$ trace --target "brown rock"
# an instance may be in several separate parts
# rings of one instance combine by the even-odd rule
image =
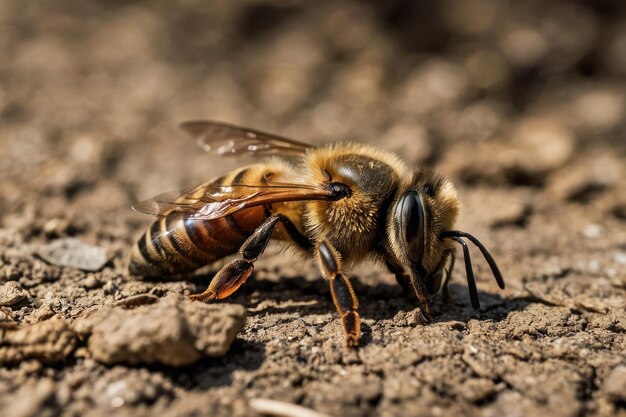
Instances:
[[[80,395],[85,397],[94,402],[99,406],[105,408],[118,408],[124,405],[136,405],[144,403],[154,403],[158,398],[165,399],[173,395],[173,387],[171,382],[162,373],[153,373],[144,368],[132,369],[128,369],[122,366],[116,366],[106,372],[91,385],[83,385],[80,391]]]
[[[602,390],[613,399],[616,401],[626,401],[626,366],[621,365],[614,368],[604,382]]]
[[[509,75],[509,68],[506,61],[501,53],[486,49],[484,50],[479,50],[469,55],[464,62],[464,66],[471,80],[476,87],[482,89],[490,89],[501,85],[506,82]]]
[[[24,322],[29,323],[35,323],[50,319],[56,314],[53,309],[49,301],[45,301],[35,310],[25,317]]]
[[[564,200],[583,202],[589,202],[597,193],[614,187],[621,177],[623,172],[621,162],[614,157],[607,155],[603,155],[595,157],[583,159],[573,164],[569,165],[555,174],[549,186],[549,190],[557,197]]]
[[[16,393],[12,396],[11,400],[6,402],[5,406],[0,408],[0,415],[16,417],[35,417],[52,415],[49,410],[45,411],[45,402],[55,395],[55,385],[54,381],[48,378],[38,380],[30,379],[18,389]]]
[[[71,354],[75,347],[76,343],[76,338],[65,320],[57,318],[35,324],[0,330],[0,364],[5,364],[18,363],[28,359],[37,359],[42,362],[49,363],[59,362]]]
[[[570,160],[574,152],[575,144],[573,133],[563,125],[550,118],[528,118],[520,122],[509,139],[507,144],[492,142],[466,145],[451,156],[448,162],[453,170],[466,182],[510,183],[518,185],[531,185],[543,183],[548,175],[561,167]]]
[[[0,326],[9,327],[11,327],[15,325],[13,318],[12,310],[10,308],[6,307],[0,307]]]
[[[463,198],[464,210],[461,216],[472,215],[472,213],[480,213],[478,220],[482,223],[486,224],[493,228],[497,228],[515,226],[524,226],[528,221],[533,209],[532,205],[533,191],[529,189],[520,187],[514,190],[497,187],[480,187],[473,190]]]
[[[18,282],[14,281],[10,281],[0,285],[0,306],[12,306],[22,301],[30,298],[29,294]]]
[[[502,162],[509,158],[506,168],[509,177],[514,176],[521,176],[530,180],[541,179],[547,174],[564,165],[572,156],[574,149],[574,138],[571,132],[565,127],[553,120],[545,118],[530,118],[520,122],[510,141],[515,150]]]
[[[530,27],[521,26],[512,28],[505,33],[500,42],[502,47],[502,51],[513,65],[520,67],[529,67],[534,65],[544,57],[548,49],[548,42],[542,33],[534,28]]]
[[[173,366],[189,365],[204,356],[221,356],[225,354],[245,323],[246,309],[238,305],[218,304],[208,304],[187,301],[182,295],[172,294],[153,304],[144,305],[128,310],[118,307],[105,307],[77,321],[74,327],[78,333],[88,338],[88,348],[94,358],[101,362],[109,364],[124,362],[129,363],[160,363]]]
[[[483,378],[472,378],[461,385],[459,392],[461,396],[471,402],[480,402],[493,395],[497,390],[497,386],[491,379]]]
[[[575,127],[586,131],[597,132],[607,132],[616,128],[623,122],[626,111],[626,98],[623,92],[619,91],[619,87],[615,86],[607,86],[605,87],[599,87],[583,92],[574,98],[569,106],[569,114],[571,122]]]

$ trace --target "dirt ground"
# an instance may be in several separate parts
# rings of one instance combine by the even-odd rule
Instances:
[[[254,416],[251,399],[264,398],[294,403],[333,416],[626,416],[626,5],[617,1],[532,1],[474,0],[361,2],[247,1],[0,1],[0,416]],[[208,118],[242,124],[316,143],[353,139],[397,151],[408,163],[432,165],[455,181],[463,203],[459,227],[480,237],[498,261],[508,285],[500,292],[479,252],[472,252],[483,307],[471,309],[462,265],[458,265],[452,282],[452,302],[436,298],[432,322],[426,323],[415,304],[403,298],[393,278],[377,265],[364,265],[352,272],[363,321],[363,346],[357,351],[346,350],[329,290],[312,262],[302,263],[274,246],[258,264],[254,277],[225,303],[207,307],[178,296],[203,290],[212,276],[208,270],[182,280],[142,281],[129,277],[125,264],[132,244],[152,219],[130,211],[131,203],[161,192],[199,183],[238,164],[206,155],[175,128],[180,121]]]

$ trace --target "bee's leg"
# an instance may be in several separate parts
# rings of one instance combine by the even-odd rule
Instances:
[[[322,241],[317,248],[317,257],[323,273],[329,282],[333,301],[341,317],[343,328],[345,335],[345,342],[347,347],[358,347],[360,336],[360,317],[357,311],[358,307],[358,301],[351,284],[347,276],[341,272],[341,258],[339,254],[336,250],[329,242]]]
[[[450,259],[450,263],[448,269],[443,273],[445,274],[444,279],[442,286],[442,293],[444,300],[448,301],[452,298],[448,287],[451,276],[454,269],[455,264],[456,254],[453,250],[448,251]]]
[[[391,261],[392,260],[386,259],[386,265],[390,273],[394,274],[396,280],[403,292],[403,296],[409,299],[414,297],[414,293],[411,287],[410,283],[410,279],[403,269]]]
[[[215,299],[222,299],[227,297],[236,291],[240,286],[244,284],[253,271],[254,267],[253,263],[261,256],[267,245],[277,224],[281,222],[289,221],[286,217],[280,214],[276,214],[267,218],[242,245],[239,251],[241,258],[233,261],[223,267],[213,278],[207,290],[200,294],[191,295],[189,299],[201,301],[207,301]]]
[[[431,312],[431,308],[430,304],[431,302],[431,298],[426,287],[424,283],[421,279],[416,279],[416,277],[411,275],[409,277],[412,289],[420,304],[426,319],[429,319]]]
[[[418,300],[421,306],[426,320],[431,313],[430,304],[430,297],[422,281],[416,281],[399,266],[387,258],[386,263],[389,271],[394,274],[397,282],[400,286],[402,288],[403,294],[408,300]]]

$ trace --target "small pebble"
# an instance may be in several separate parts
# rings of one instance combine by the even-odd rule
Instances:
[[[600,237],[603,234],[604,230],[602,226],[598,224],[589,224],[589,225],[585,227],[582,233],[586,238],[593,239]]]
[[[530,181],[543,179],[545,175],[564,165],[573,155],[575,145],[573,133],[564,126],[550,118],[529,118],[521,121],[515,130],[511,139],[511,144],[515,150],[507,167],[509,177],[514,176],[522,177]]]
[[[614,254],[614,261],[622,265],[626,265],[626,252],[618,252]]]
[[[626,366],[621,365],[614,368],[604,382],[603,387],[603,391],[610,397],[616,401],[626,401]]]
[[[105,249],[101,247],[86,244],[75,238],[64,238],[55,240],[48,244],[42,246],[37,250],[37,254],[46,261],[55,265],[71,267],[87,271],[98,271],[107,263],[108,257]]]
[[[103,285],[103,283],[94,276],[92,275],[88,275],[85,279],[82,284],[84,288],[89,289],[94,289],[99,287]]]
[[[14,281],[10,281],[0,285],[0,306],[7,306],[9,307],[17,304],[24,300],[30,299],[30,295],[18,282]]]

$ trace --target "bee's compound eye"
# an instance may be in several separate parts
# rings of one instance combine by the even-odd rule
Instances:
[[[420,262],[423,255],[424,245],[425,221],[425,215],[422,203],[419,194],[414,191],[410,191],[402,196],[395,209],[395,217],[398,227],[398,233],[401,240],[405,244],[408,257],[412,262]]]

